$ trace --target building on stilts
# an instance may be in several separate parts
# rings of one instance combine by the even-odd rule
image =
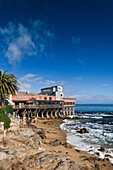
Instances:
[[[37,119],[40,118],[56,118],[60,117],[65,118],[65,117],[74,116],[75,105],[76,101],[74,98],[65,98],[64,95],[62,86],[51,86],[53,87],[42,88],[40,93],[38,94],[34,94],[27,92],[20,92],[15,95],[10,96],[10,100],[13,104],[13,111],[15,115],[21,117],[26,116],[26,118],[30,121],[31,118]]]

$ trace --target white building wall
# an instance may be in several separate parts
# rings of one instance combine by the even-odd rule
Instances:
[[[64,96],[63,92],[56,92],[56,100],[61,100],[59,99],[64,97]]]

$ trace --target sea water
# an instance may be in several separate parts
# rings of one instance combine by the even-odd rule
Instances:
[[[79,119],[65,119],[63,125],[62,123],[61,128],[67,131],[67,142],[77,146],[75,147],[81,150],[87,151],[87,152],[92,154],[99,155],[100,158],[109,158],[109,159],[113,164],[113,104],[82,104],[78,105],[76,105],[75,114],[75,115],[79,116]],[[84,128],[88,129],[89,133],[80,134],[80,133],[76,132],[82,128]],[[100,147],[104,147],[105,149],[105,151],[103,152],[99,151]]]

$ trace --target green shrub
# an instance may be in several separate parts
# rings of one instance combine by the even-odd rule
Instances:
[[[13,110],[12,106],[8,105],[7,107],[6,105],[6,114],[7,114],[11,113],[9,114],[13,115]]]
[[[4,122],[4,129],[8,129],[10,126],[11,121],[9,117],[5,114],[4,113],[0,113],[0,122]],[[1,110],[1,109],[0,108],[0,110]]]
[[[3,113],[5,113],[6,108],[5,107],[1,107],[0,110],[0,114]]]

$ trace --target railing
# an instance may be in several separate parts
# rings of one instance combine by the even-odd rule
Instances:
[[[54,104],[56,105],[20,105],[22,106],[18,105],[13,106],[13,109],[28,109],[26,108],[31,109],[37,109],[35,108],[39,109],[41,109],[45,108],[43,109],[52,108],[61,108],[64,106],[62,105],[58,105]]]
[[[64,107],[75,107],[75,104],[64,104]]]

